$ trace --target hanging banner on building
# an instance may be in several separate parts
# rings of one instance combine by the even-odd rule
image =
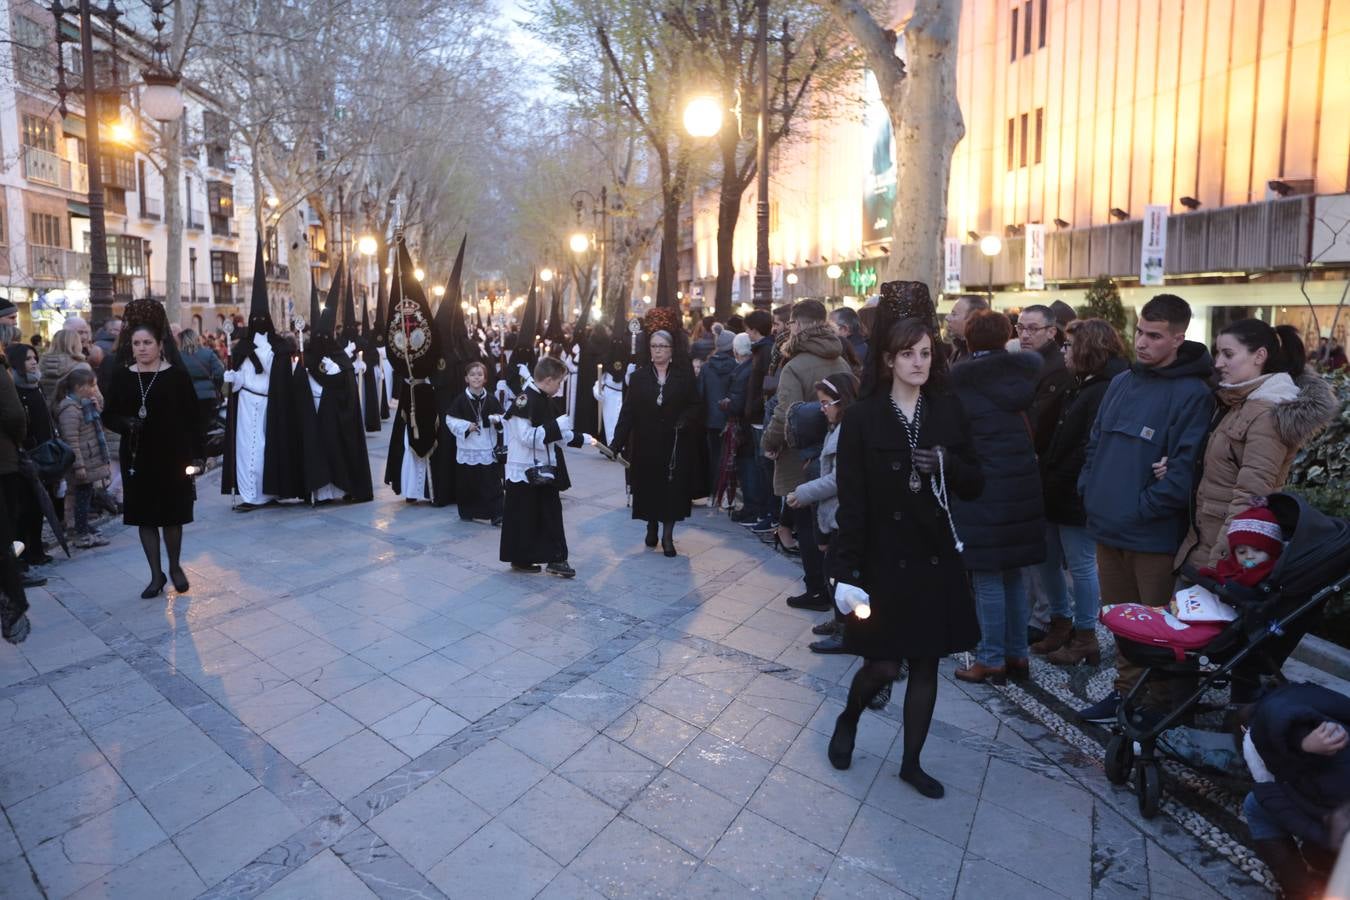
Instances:
[[[1164,284],[1165,257],[1168,214],[1169,210],[1166,205],[1149,205],[1145,207],[1141,248],[1140,284],[1144,286],[1159,286]]]
[[[897,172],[894,143],[889,115],[885,106],[874,74],[870,70],[865,73],[864,98],[864,118],[866,139],[864,143],[865,180],[863,194],[863,242],[868,244],[892,240],[892,217],[895,205]]]
[[[961,242],[959,238],[949,237],[944,240],[944,280],[943,293],[949,295],[959,294],[961,290]]]
[[[778,264],[771,265],[772,283],[772,296],[775,300],[780,299],[784,296],[784,280],[785,270],[783,266]]]
[[[1045,290],[1045,228],[1044,224],[1030,223],[1024,226],[1024,289],[1029,290]]]

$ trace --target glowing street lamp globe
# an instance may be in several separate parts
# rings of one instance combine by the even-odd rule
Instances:
[[[832,264],[827,267],[826,276],[833,280],[838,279],[842,274],[842,268],[836,264]]]
[[[439,284],[432,287],[432,291],[433,295],[439,298],[444,296],[446,290],[445,286]]]
[[[709,138],[719,133],[723,123],[723,110],[720,101],[712,95],[702,94],[692,98],[686,106],[683,115],[683,123],[687,133],[696,138]]]
[[[799,280],[799,276],[795,272],[786,274],[786,281],[789,285],[793,285],[797,284]]]
[[[580,232],[576,232],[569,237],[569,246],[572,251],[577,254],[581,254],[587,252],[590,248],[591,243],[589,236]]]
[[[1001,252],[1002,246],[1002,241],[997,235],[988,235],[980,239],[979,246],[981,253],[987,257],[997,256]]]
[[[541,282],[548,283],[552,281],[555,274],[553,270],[549,267],[545,267],[539,271],[539,278]]]
[[[374,235],[363,235],[358,239],[357,246],[358,252],[366,256],[373,256],[377,251],[378,247],[378,243]]]
[[[414,271],[414,277],[418,282],[422,282],[425,278],[425,272],[423,268],[417,267]]]
[[[158,121],[165,122],[178,120],[183,114],[183,94],[179,85],[179,78],[169,73],[147,70],[142,73],[144,85],[140,97],[140,108],[149,116]]]

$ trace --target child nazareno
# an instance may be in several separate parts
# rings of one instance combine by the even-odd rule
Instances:
[[[571,579],[577,573],[569,564],[560,493],[571,487],[561,446],[572,438],[571,423],[567,416],[554,417],[550,398],[558,392],[567,373],[566,367],[556,358],[544,357],[535,366],[532,379],[517,396],[504,416],[505,441],[508,451],[505,473],[506,485],[500,552],[501,561],[510,563],[514,571],[538,572],[541,562],[550,574]]]
[[[110,456],[96,399],[97,385],[93,371],[86,365],[72,370],[64,380],[66,390],[57,407],[56,418],[61,437],[74,451],[75,463],[68,479],[74,494],[75,532],[74,542],[77,547],[88,548],[107,545],[108,541],[89,525],[90,507],[95,485],[109,479],[111,474]]]
[[[447,426],[456,439],[455,493],[461,519],[487,521],[495,525],[502,525],[503,493],[499,468],[494,453],[496,434],[494,424],[501,421],[502,408],[500,402],[486,389],[487,369],[483,362],[473,362],[465,369],[466,390],[452,400],[446,418]]]

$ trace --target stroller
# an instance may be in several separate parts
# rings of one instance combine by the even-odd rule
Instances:
[[[1203,634],[1214,635],[1197,647],[1195,641],[1182,639],[1170,644],[1146,643],[1117,634],[1120,653],[1145,671],[1121,702],[1103,760],[1110,783],[1124,785],[1133,770],[1140,814],[1149,819],[1157,815],[1162,795],[1162,769],[1156,746],[1161,736],[1201,706],[1205,694],[1213,689],[1234,686],[1255,700],[1265,679],[1279,680],[1282,664],[1317,620],[1327,600],[1350,586],[1350,522],[1325,516],[1293,494],[1277,493],[1266,499],[1288,541],[1271,575],[1254,589],[1214,583],[1204,578],[1193,579],[1237,610],[1237,619]],[[1148,682],[1169,681],[1198,683],[1176,707],[1147,715],[1137,701]]]

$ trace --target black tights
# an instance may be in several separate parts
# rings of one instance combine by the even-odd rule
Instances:
[[[912,658],[908,660],[909,671],[903,709],[903,753],[902,770],[918,767],[920,757],[931,723],[937,697],[939,657],[927,658]],[[856,673],[852,682],[844,715],[856,724],[867,704],[883,687],[899,679],[901,662],[888,660],[867,660]]]
[[[153,526],[139,526],[140,539],[153,579],[162,578],[159,529]],[[183,529],[181,525],[163,527],[164,544],[167,551],[170,572],[181,570],[180,561]]]

